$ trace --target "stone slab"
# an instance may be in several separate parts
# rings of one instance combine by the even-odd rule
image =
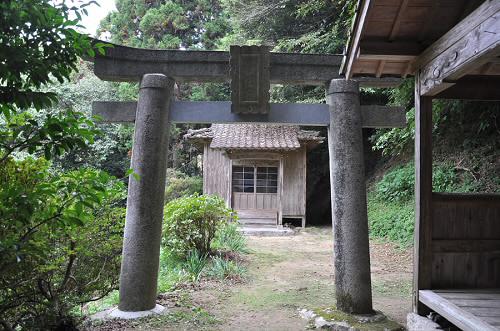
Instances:
[[[288,228],[270,227],[262,226],[264,227],[254,226],[245,226],[240,228],[240,230],[244,235],[249,236],[263,236],[261,237],[268,236],[291,236],[296,234],[295,230]]]
[[[401,331],[405,330],[404,327],[386,317],[383,313],[376,311],[372,314],[368,315],[352,315],[339,311],[333,307],[328,308],[318,309],[314,310],[302,309],[298,311],[299,316],[309,321],[309,328],[314,329],[321,329],[339,331]]]
[[[415,313],[409,313],[407,316],[407,330],[410,331],[425,331],[440,330],[442,329],[439,324],[438,324],[434,322],[428,318],[427,317],[421,316]]]

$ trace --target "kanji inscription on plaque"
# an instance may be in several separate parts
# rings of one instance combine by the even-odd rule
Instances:
[[[270,74],[269,69],[270,57],[269,53],[270,49],[268,46],[230,46],[230,53],[231,99],[232,103],[231,110],[234,113],[247,114],[264,114],[268,113],[269,109]]]

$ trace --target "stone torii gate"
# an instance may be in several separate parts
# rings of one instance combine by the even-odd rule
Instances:
[[[363,153],[362,128],[400,127],[406,125],[404,109],[381,106],[360,106],[359,86],[387,87],[399,82],[392,79],[345,80],[338,74],[343,55],[271,53],[265,46],[232,46],[229,52],[207,51],[148,50],[115,45],[104,55],[94,57],[94,73],[103,80],[120,81],[141,81],[138,102],[93,102],[94,114],[100,115],[105,122],[135,122],[131,167],[140,178],[129,177],[126,219],[120,280],[120,303],[113,316],[131,318],[163,310],[156,303],[160,245],[166,175],[168,139],[168,124],[173,123],[217,123],[258,122],[328,127],[332,200],[332,218],[334,238],[334,260],[337,308],[349,313],[369,314],[373,312],[372,302],[366,196]],[[231,102],[191,102],[173,101],[174,81],[183,82],[231,81]],[[289,84],[326,85],[327,104],[269,104],[269,91],[271,83]]]

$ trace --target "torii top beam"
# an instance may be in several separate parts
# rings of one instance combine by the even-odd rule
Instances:
[[[230,52],[220,51],[166,50],[141,49],[113,44],[111,48],[107,48],[105,56],[98,54],[89,60],[94,62],[94,73],[103,80],[110,81],[139,81],[144,74],[151,73],[162,73],[171,77],[180,82],[222,82],[230,80]],[[324,85],[328,81],[342,76],[339,72],[342,61],[343,55],[275,53],[271,52],[270,57],[270,83],[276,84]],[[391,78],[385,79],[359,77],[360,86],[386,87],[399,85],[400,80]]]
[[[155,50],[134,48],[118,45],[106,49],[106,55],[98,55],[92,60],[95,64],[94,72],[100,79],[112,81],[139,81],[144,74],[151,73],[162,73],[171,77],[180,82],[221,82],[230,80],[230,52],[220,51],[165,50]],[[271,83],[322,85],[327,81],[339,77],[339,70],[343,55],[298,54],[278,53],[270,53],[270,77]]]

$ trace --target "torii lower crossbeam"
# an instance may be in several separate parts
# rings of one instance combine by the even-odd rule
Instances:
[[[270,110],[268,114],[236,114],[231,112],[231,103],[227,101],[195,102],[184,101],[172,101],[170,107],[170,123],[179,123],[207,124],[218,123],[253,123],[257,122],[275,124],[283,124],[307,126],[330,126],[330,121],[329,105],[325,104],[276,103],[270,105]],[[361,108],[362,128],[387,128],[404,127],[407,123],[403,107],[396,107],[373,105],[363,105]],[[93,115],[99,116],[102,122],[117,123],[131,123],[135,121],[136,115],[137,102],[100,102],[93,102]]]

